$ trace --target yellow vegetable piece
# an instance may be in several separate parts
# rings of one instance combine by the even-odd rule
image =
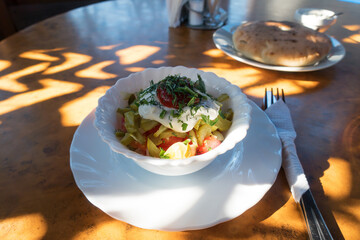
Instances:
[[[159,137],[160,134],[168,129],[169,128],[167,128],[163,125],[161,125],[157,131],[157,133],[156,131],[153,135],[156,137]]]
[[[161,139],[168,138],[172,136],[183,138],[185,138],[187,135],[187,133],[176,132],[170,129],[169,129],[165,131],[160,134],[159,137]],[[154,135],[155,137],[155,134]]]
[[[147,148],[149,152],[150,156],[159,158],[160,153],[160,149],[152,142],[150,138],[148,138],[147,141]]]
[[[190,145],[182,142],[178,142],[176,143],[175,143],[168,148],[164,155],[170,156],[168,157],[171,159],[182,159],[187,158],[191,156],[191,152]]]
[[[203,124],[205,125],[200,126],[198,131],[197,132],[197,140],[200,147],[202,145],[205,138],[209,136],[210,136],[211,132],[211,126],[207,124]]]
[[[159,137],[154,137],[152,133],[151,135],[148,136],[151,140],[156,146],[160,145],[162,142],[161,138]]]
[[[217,99],[217,101],[222,102],[230,98],[229,97],[226,93],[223,94],[221,94]]]
[[[198,130],[201,124],[202,120],[200,118],[194,126],[194,129]]]
[[[227,131],[231,126],[232,122],[219,116],[218,119],[218,120],[215,125],[216,126],[217,126],[220,131]]]
[[[219,141],[223,141],[224,139],[224,138],[223,134],[219,131],[215,131],[212,133]]]
[[[191,130],[189,133],[189,137],[191,140],[193,144],[193,145],[198,146],[196,135],[194,130]]]

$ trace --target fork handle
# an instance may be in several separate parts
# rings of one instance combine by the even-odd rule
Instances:
[[[318,208],[310,190],[309,188],[302,196],[300,200],[300,204],[306,223],[309,235],[311,240],[333,240],[333,239],[329,230],[327,227],[325,222]]]

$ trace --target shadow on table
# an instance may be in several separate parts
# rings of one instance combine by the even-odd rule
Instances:
[[[311,117],[317,112],[311,96],[329,85],[334,75],[338,74],[336,67],[312,73],[286,73],[257,69],[232,60],[214,47],[213,43],[207,40],[211,36],[211,32],[203,32],[182,28],[169,30],[169,39],[156,40],[155,36],[151,36],[147,40],[141,39],[133,40],[130,46],[127,39],[120,41],[110,41],[102,40],[103,45],[89,41],[72,48],[62,44],[56,46],[39,41],[36,36],[26,40],[20,35],[16,35],[0,43],[1,58],[0,63],[0,90],[1,160],[0,185],[1,196],[0,205],[8,207],[0,209],[0,220],[16,225],[18,217],[38,213],[44,218],[38,218],[33,224],[45,230],[43,239],[68,239],[89,232],[101,223],[114,221],[88,202],[75,184],[69,165],[69,149],[74,132],[83,119],[97,104],[97,100],[117,79],[149,67],[170,66],[182,65],[214,72],[220,76],[230,79],[242,89],[254,101],[259,104],[265,87],[284,87],[288,97],[288,103],[293,112],[295,127],[299,132],[299,139],[308,138],[305,134],[314,134],[314,141],[311,146],[298,146],[300,159],[304,164],[305,172],[309,174],[310,184],[316,191],[317,200],[321,200],[322,211],[335,238],[342,239],[342,235],[331,211],[339,211],[339,209],[326,209],[327,202],[332,200],[326,199],[319,179],[329,167],[328,161],[331,143],[325,143],[326,148],[321,151],[322,155],[320,159],[316,159],[318,170],[311,169],[311,150],[319,140],[314,133],[308,133],[301,122],[302,113],[309,117],[307,121],[314,121],[319,116]],[[234,220],[207,229],[187,232],[194,236],[206,234],[230,238],[248,237],[253,235],[292,238],[306,238],[303,225],[298,227],[299,231],[294,232],[287,223],[278,224],[281,228],[272,226],[266,223],[266,219],[274,214],[282,207],[296,208],[291,201],[282,171],[274,185],[259,203]],[[126,223],[116,222],[121,232],[131,231]],[[297,97],[305,94],[309,96],[308,100],[302,100],[302,107],[297,106]],[[58,27],[55,22],[45,20],[42,24],[54,29]],[[22,48],[22,43],[26,45],[30,41],[35,41],[33,49]],[[195,48],[190,43],[194,41],[205,42]],[[298,219],[301,214],[299,209],[293,213]],[[355,217],[350,213],[346,213],[352,222]],[[319,134],[323,134],[325,130],[319,127]],[[36,228],[24,230],[36,232]],[[87,36],[79,36],[79,41]],[[141,232],[152,231],[137,229]],[[27,35],[30,29],[23,32]]]

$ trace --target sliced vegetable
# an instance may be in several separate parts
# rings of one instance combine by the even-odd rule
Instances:
[[[173,144],[166,150],[167,151],[163,154],[169,156],[170,159],[182,159],[190,157],[191,153],[190,145],[183,142],[178,142]]]
[[[221,143],[221,141],[217,139],[217,138],[213,136],[209,136],[204,139],[203,143],[197,150],[197,154],[203,154],[212,150],[219,146]]]
[[[215,131],[211,133],[213,134],[212,135],[217,139],[222,142],[224,139],[224,138],[223,134],[219,131]]]
[[[160,126],[160,127],[154,134],[155,137],[159,137],[160,134],[168,129],[168,128],[163,125]]]
[[[148,138],[147,141],[147,148],[150,156],[159,158],[160,156],[160,149],[154,144],[150,138]]]
[[[205,125],[200,126],[199,130],[197,132],[197,141],[199,145],[202,145],[205,138],[209,136],[210,136],[211,132],[211,126],[207,124],[203,124]]]
[[[160,124],[157,121],[146,119],[141,118],[140,123],[140,128],[141,128],[146,132],[152,129],[158,125]]]
[[[227,131],[231,126],[231,124],[232,122],[228,120],[223,118],[220,116],[219,115],[217,119],[219,120],[215,123],[215,127],[216,125],[220,131]]]
[[[229,96],[225,93],[223,94],[221,94],[218,98],[217,96],[217,101],[222,102],[227,101],[225,100],[229,99]]]

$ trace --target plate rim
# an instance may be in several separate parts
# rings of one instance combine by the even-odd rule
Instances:
[[[331,36],[327,35],[331,41],[332,47],[327,57],[314,65],[312,65],[301,67],[291,67],[275,65],[271,65],[263,63],[241,56],[239,52],[235,50],[232,43],[232,39],[220,37],[223,36],[222,31],[224,31],[228,34],[232,34],[235,30],[238,25],[234,24],[226,25],[216,30],[213,34],[213,41],[217,48],[224,52],[227,55],[240,62],[256,67],[264,69],[277,71],[288,72],[308,72],[321,70],[332,66],[340,62],[346,55],[346,51],[343,45],[338,40]],[[236,54],[230,53],[232,52],[226,50],[218,41],[219,38],[223,40],[226,40],[231,42],[230,46],[232,50],[236,52]],[[335,50],[339,54],[335,55],[340,57],[331,61],[334,55]]]
[[[70,167],[74,177],[76,184],[81,191],[84,195],[94,206],[98,208],[105,213],[113,218],[141,228],[150,229],[162,230],[167,231],[176,231],[197,230],[211,227],[216,225],[233,219],[239,216],[249,209],[257,204],[264,196],[268,192],[275,182],[279,174],[282,162],[281,149],[282,148],[280,139],[277,133],[276,127],[274,125],[265,113],[263,115],[266,121],[276,134],[276,136],[271,136],[276,138],[277,144],[280,144],[279,154],[280,155],[276,154],[278,162],[275,168],[272,170],[277,172],[272,175],[272,181],[262,185],[267,189],[262,192],[257,200],[240,213],[233,217],[223,218],[225,217],[220,218],[218,217],[207,223],[203,223],[193,226],[171,227],[167,225],[162,227],[149,227],[137,224],[133,221],[127,221],[126,219],[122,219],[118,217],[113,214],[108,212],[101,207],[93,197],[91,194],[86,193],[86,187],[81,186],[81,182],[76,175],[76,171],[74,168],[74,161],[72,153],[73,151],[77,151],[77,149],[74,150],[75,141],[78,137],[79,133],[79,129],[84,125],[85,121],[91,120],[91,114],[94,119],[94,111],[90,112],[77,129],[74,135],[70,148]],[[250,100],[249,101],[253,108],[257,108],[257,111],[262,111],[255,103]],[[161,176],[167,178],[173,178],[170,176]],[[91,127],[95,128],[91,122]],[[99,135],[97,134],[98,138],[101,140]],[[106,146],[109,150],[110,152],[110,147]]]

